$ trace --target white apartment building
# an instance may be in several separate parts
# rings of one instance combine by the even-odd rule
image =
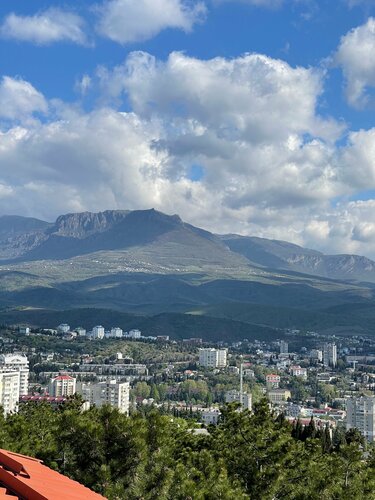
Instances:
[[[211,409],[206,409],[202,411],[201,416],[202,422],[206,425],[214,425],[218,424],[221,414],[220,410],[216,408],[209,408]]]
[[[68,333],[70,330],[70,325],[64,323],[59,325],[58,324],[57,331],[60,333]]]
[[[234,390],[227,391],[225,394],[225,402],[228,403],[236,402],[240,402],[240,393],[239,391],[234,389]],[[244,409],[251,411],[252,409],[252,395],[251,394],[244,392],[242,394],[242,405]]]
[[[74,395],[76,391],[76,379],[65,374],[60,374],[60,375],[50,380],[49,387],[48,386],[49,395],[55,397],[66,397]]]
[[[3,409],[5,415],[19,411],[18,410],[18,404],[20,396],[20,372],[16,371],[0,371],[0,405]]]
[[[323,351],[318,349],[312,349],[310,352],[310,358],[313,360],[317,360],[318,362],[322,362],[323,360]]]
[[[357,428],[361,433],[369,442],[373,442],[375,439],[375,397],[370,397],[363,396],[355,398],[349,398],[346,400],[347,422],[346,426],[347,430],[353,428]]]
[[[282,340],[280,342],[280,354],[288,354],[289,347],[287,342]]]
[[[103,326],[99,325],[93,328],[91,334],[92,339],[103,339],[105,335],[105,330]]]
[[[337,347],[335,343],[325,343],[323,347],[323,363],[325,367],[330,367],[335,368],[337,364]]]
[[[292,376],[299,377],[303,379],[307,379],[307,369],[302,367],[298,365],[294,365],[290,367],[290,373]]]
[[[129,331],[127,335],[129,338],[133,338],[134,339],[139,338],[143,335],[141,335],[141,331],[137,329],[133,329]]]
[[[199,348],[199,362],[200,366],[207,368],[222,368],[226,366],[227,362],[227,349],[203,348]]]
[[[29,363],[27,357],[21,354],[2,354],[0,357],[0,371],[4,372],[8,371],[12,372],[13,371],[19,372],[20,380],[20,395],[27,395],[28,393],[29,367]]]
[[[81,327],[77,327],[75,330],[76,333],[77,331],[78,336],[82,337],[86,336],[86,329],[85,329]]]
[[[129,382],[118,382],[115,380],[108,380],[104,382],[94,383],[85,383],[79,382],[77,385],[77,393],[81,394],[84,399],[90,403],[90,405],[95,405],[100,407],[106,404],[118,409],[120,413],[128,415],[129,413]]]
[[[109,336],[114,339],[121,339],[123,335],[124,331],[123,333],[122,328],[116,326],[112,328],[111,329],[110,334]]]

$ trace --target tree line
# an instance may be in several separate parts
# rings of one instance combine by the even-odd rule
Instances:
[[[222,420],[218,425],[209,427],[207,433],[196,433],[192,420],[164,414],[155,409],[145,412],[135,412],[128,417],[108,406],[82,411],[80,399],[74,398],[56,411],[46,404],[26,404],[21,407],[19,413],[0,418],[0,447],[42,459],[45,464],[99,492],[109,499],[178,500],[256,499],[269,500],[289,499],[294,500],[352,500],[375,497],[375,455],[371,447],[367,448],[358,432],[340,430],[332,434],[327,427],[322,430],[316,429],[313,419],[305,429],[298,421],[293,425],[271,412],[266,401],[262,400],[255,405],[253,413],[239,412],[235,403],[222,408]]]

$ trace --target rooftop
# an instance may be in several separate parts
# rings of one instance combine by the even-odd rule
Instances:
[[[40,460],[5,450],[0,448],[0,498],[13,498],[33,500],[97,500],[105,498],[82,485],[55,471],[42,464]]]

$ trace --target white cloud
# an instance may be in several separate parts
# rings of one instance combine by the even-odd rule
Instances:
[[[123,44],[146,40],[151,38],[163,30],[169,28],[181,29],[185,31],[190,31],[195,23],[199,22],[204,16],[206,12],[206,8],[202,2],[191,3],[190,1],[180,0],[132,0],[107,0],[98,10],[100,16],[98,26],[98,30],[100,34],[116,42]]]
[[[0,134],[0,212],[26,214],[51,219],[63,212],[115,208],[139,209],[153,207],[168,213],[178,213],[189,222],[217,232],[235,232],[288,240],[333,252],[356,252],[375,256],[375,236],[374,201],[346,201],[361,191],[375,189],[375,129],[349,133],[347,145],[338,147],[334,140],[343,132],[339,124],[318,116],[317,109],[325,75],[312,69],[294,68],[281,61],[254,54],[230,60],[220,58],[204,61],[173,53],[166,62],[161,62],[144,53],[135,53],[122,65],[111,70],[102,69],[89,82],[111,98],[88,113],[62,102],[42,121],[21,121],[21,125],[7,122]],[[3,79],[11,84],[20,83],[17,107],[6,110],[8,121],[22,114],[46,110],[48,105],[42,95],[27,82]],[[134,112],[122,112],[108,105],[114,98],[119,103],[124,92]],[[189,175],[192,165],[201,165],[203,177],[194,181]],[[36,98],[19,98],[25,88]]]
[[[196,120],[203,126],[217,131],[220,136],[255,143],[259,143],[269,140],[287,139],[292,132],[306,133],[327,138],[336,138],[342,128],[332,120],[322,120],[316,113],[316,105],[323,87],[323,74],[316,70],[299,67],[293,68],[283,61],[256,54],[250,54],[234,59],[215,58],[207,61],[191,58],[176,52],[171,54],[166,62],[160,62],[148,54],[141,52],[133,52],[128,58],[125,65],[117,67],[111,74],[100,75],[108,92],[112,97],[124,90],[129,94],[129,98],[136,112],[146,117],[156,113],[186,120]]]
[[[1,80],[0,87],[0,117],[13,120],[21,120],[35,112],[47,112],[48,106],[44,96],[33,87],[30,83],[20,79],[16,79],[6,76]]]
[[[51,8],[32,16],[20,16],[14,13],[9,14],[4,20],[0,28],[1,37],[34,43],[38,45],[46,45],[57,42],[63,41],[67,41],[83,45],[88,43],[85,31],[85,22],[80,16],[72,12],[68,12],[58,8]]]
[[[352,106],[361,107],[365,106],[370,99],[367,93],[368,88],[375,87],[375,61],[374,57],[375,49],[375,19],[370,17],[365,24],[350,31],[342,38],[335,57],[335,63],[341,67],[346,80],[346,94],[348,101]]]

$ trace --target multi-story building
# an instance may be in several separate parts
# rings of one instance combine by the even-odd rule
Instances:
[[[208,368],[222,368],[226,366],[227,362],[227,349],[203,348],[199,348],[199,362],[200,366]]]
[[[287,342],[282,340],[280,342],[279,348],[280,346],[280,354],[288,354],[289,347]]]
[[[50,380],[49,387],[49,395],[53,397],[65,397],[74,395],[76,391],[76,379],[66,374],[61,374],[54,378]]]
[[[307,379],[307,369],[302,367],[298,365],[294,365],[290,367],[290,373],[292,376],[299,377],[303,379]]]
[[[347,430],[354,428],[357,428],[361,433],[369,442],[373,442],[375,439],[375,396],[368,397],[362,396],[360,397],[346,399],[347,422],[346,426]]]
[[[283,389],[272,389],[268,391],[268,397],[271,402],[275,404],[279,404],[284,402],[291,398],[291,393],[289,390]]]
[[[92,405],[100,407],[106,404],[118,409],[120,413],[129,414],[129,382],[118,382],[115,380],[108,380],[104,382],[94,383],[83,383],[79,382],[77,385],[77,392]]]
[[[99,325],[96,325],[92,330],[91,335],[92,339],[103,339],[105,335],[105,330],[103,326]]]
[[[268,388],[278,388],[280,383],[281,378],[280,375],[274,374],[269,374],[267,375],[266,376],[266,384]]]
[[[137,329],[133,329],[129,331],[127,335],[129,338],[138,339],[136,338],[141,338],[141,331]]]
[[[92,373],[93,372],[97,375],[106,375],[127,376],[132,375],[143,376],[141,375],[148,376],[148,371],[147,366],[143,364],[126,363],[104,364],[84,364],[79,365],[79,370],[82,372]]]
[[[86,329],[85,329],[81,327],[77,327],[75,330],[76,333],[77,331],[78,336],[82,337],[86,336]]]
[[[28,393],[29,367],[29,363],[27,357],[21,354],[2,354],[0,357],[0,371],[10,371],[10,372],[14,371],[19,372],[20,382],[19,381],[20,389],[20,395],[27,395]]]
[[[227,391],[225,394],[225,402],[228,403],[237,402],[241,402],[240,399],[241,399],[241,395],[239,391],[234,389],[234,390]],[[243,408],[248,410],[251,411],[252,409],[252,397],[251,393],[247,393],[246,392],[242,393],[242,404]]]
[[[122,338],[123,336],[123,330],[119,327],[112,327],[109,333],[109,337],[112,338]]]
[[[59,325],[58,325],[57,329],[58,333],[68,333],[70,330],[70,325],[64,323]]]
[[[221,414],[220,410],[216,408],[211,408],[209,409],[204,409],[201,414],[201,418],[203,423],[206,425],[214,425],[218,424]]]
[[[317,360],[315,361],[322,362],[323,360],[323,351],[319,349],[312,349],[310,352],[310,358],[313,360]]]
[[[20,371],[0,371],[0,405],[3,409],[5,415],[19,411],[18,410],[18,404],[20,396]]]
[[[323,363],[325,367],[330,367],[335,368],[337,364],[337,347],[335,343],[325,343],[323,347]]]

